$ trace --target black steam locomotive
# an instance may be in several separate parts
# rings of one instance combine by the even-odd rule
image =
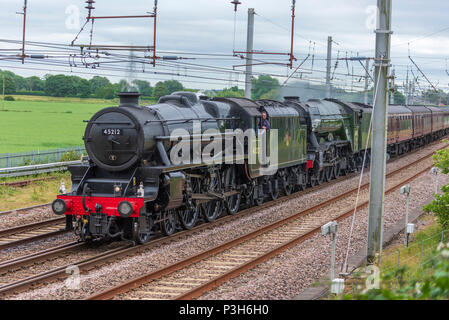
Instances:
[[[72,190],[61,195],[51,204],[55,214],[66,214],[67,228],[73,228],[83,241],[107,238],[122,238],[145,244],[153,234],[161,233],[169,236],[178,229],[190,229],[200,220],[211,222],[224,213],[235,214],[243,207],[263,204],[264,200],[277,198],[281,193],[287,195],[361,169],[365,147],[370,145],[369,129],[372,106],[356,103],[346,103],[333,99],[301,101],[296,97],[286,97],[283,102],[268,100],[253,101],[241,98],[214,98],[200,97],[190,92],[178,92],[161,98],[155,106],[139,106],[139,93],[120,93],[120,106],[102,109],[89,120],[83,137],[89,158],[88,163],[68,167],[72,177]],[[449,108],[418,106],[389,106],[388,152],[392,155],[399,155],[441,137],[449,132]],[[262,112],[267,114],[271,130],[261,130]],[[213,141],[228,152],[212,153],[210,145]],[[260,160],[260,154],[270,155],[270,164]],[[212,161],[205,161],[200,155],[213,153]],[[238,141],[236,134],[242,132],[251,133]],[[277,159],[273,170],[273,157]]]

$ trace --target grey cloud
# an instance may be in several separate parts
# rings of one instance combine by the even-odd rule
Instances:
[[[169,0],[159,0],[158,33],[158,48],[167,50],[232,53],[233,29],[234,13],[229,0],[193,0],[189,1]],[[297,57],[303,57],[309,50],[308,39],[317,42],[315,51],[318,57],[324,57],[326,49],[324,45],[328,35],[332,35],[336,43],[334,47],[334,58],[339,49],[342,55],[347,51],[360,52],[364,55],[374,55],[374,43],[375,37],[373,31],[366,28],[367,7],[376,5],[376,0],[310,0],[308,1],[297,1],[295,50]],[[449,1],[445,0],[426,1],[422,0],[393,0],[393,28],[392,49],[393,63],[399,65],[407,65],[408,46],[400,44],[449,26],[447,22],[447,12],[449,12]],[[256,9],[255,49],[287,52],[289,44],[289,32],[264,20],[264,17],[287,29],[290,27],[290,0],[269,1],[241,0],[243,2],[237,13],[236,49],[245,49],[247,8],[252,7]],[[84,0],[29,0],[29,14],[27,39],[33,41],[70,42],[78,30],[67,30],[65,26],[67,5],[77,5],[80,9],[80,23],[82,23],[86,13]],[[151,37],[151,24],[142,21],[117,20],[96,22],[94,39],[99,43],[149,44]],[[421,40],[411,43],[412,54],[419,55],[418,62],[422,64],[429,77],[441,83],[449,82],[444,69],[444,59],[426,61],[425,57],[445,57],[446,53],[444,43],[449,43],[449,30],[438,35],[438,42],[442,45],[436,47],[432,42]],[[20,11],[23,4],[23,0],[0,0],[0,38],[13,39],[21,39],[21,17],[14,13]],[[109,0],[97,0],[95,14],[107,15],[128,14],[141,14],[152,10],[152,1],[144,0],[127,1]],[[257,67],[257,71],[269,71],[285,74],[285,69],[274,67]],[[88,27],[79,41],[88,41]],[[404,77],[405,67],[398,66],[399,77]],[[323,67],[323,62],[317,62],[316,67]]]

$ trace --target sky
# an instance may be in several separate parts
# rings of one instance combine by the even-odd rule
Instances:
[[[153,86],[158,81],[168,79],[178,79],[190,88],[221,88],[236,84],[243,88],[244,75],[231,74],[227,72],[197,72],[185,68],[185,63],[213,66],[232,70],[234,65],[243,65],[246,61],[231,57],[233,50],[246,51],[247,8],[254,8],[256,13],[255,20],[254,49],[269,52],[279,52],[286,53],[290,51],[291,0],[264,1],[242,0],[235,17],[235,30],[233,5],[227,0],[158,0],[157,51],[158,56],[175,55],[195,60],[182,60],[176,65],[161,64],[157,67],[128,64],[129,71],[111,71],[104,69],[102,63],[98,69],[69,67],[68,56],[60,59],[65,64],[54,68],[27,60],[25,64],[0,60],[0,69],[7,69],[24,76],[36,75],[42,76],[48,73],[71,73],[88,78],[96,74],[109,76],[113,82],[121,78],[149,80]],[[360,55],[374,58],[375,38],[375,0],[296,0],[296,9],[294,55],[298,59],[294,64],[294,69],[310,54],[309,59],[302,65],[304,78],[316,83],[324,82],[325,61],[327,36],[333,36],[333,58]],[[446,71],[449,48],[449,23],[446,18],[449,11],[449,0],[393,0],[391,56],[397,78],[396,84],[401,85],[406,78],[407,68],[410,64],[409,53],[433,84],[444,90],[449,90],[449,76]],[[87,11],[83,0],[28,0],[27,41],[59,43],[68,45],[74,39],[85,19]],[[119,20],[96,20],[94,27],[93,44],[151,45],[153,30],[152,19],[125,19]],[[22,16],[15,13],[22,10],[24,0],[0,0],[0,39],[22,40]],[[130,1],[96,0],[94,15],[140,15],[153,10],[153,1],[134,0]],[[336,71],[334,82],[355,88],[364,87],[359,78],[347,74],[363,75],[364,71],[357,62],[339,61],[337,68],[333,59],[331,68]],[[284,65],[262,65],[252,68],[256,74],[266,73],[277,75],[281,83],[293,72]],[[90,24],[81,34],[76,43],[85,44],[89,42]],[[0,49],[19,48],[19,44],[0,42]],[[286,56],[269,56],[276,62],[287,63]],[[223,56],[198,55],[212,52]],[[268,60],[267,56],[257,55],[257,59]],[[420,75],[420,84],[426,85],[424,78]],[[245,71],[242,67],[235,67],[235,70]],[[41,48],[27,46],[28,50]]]

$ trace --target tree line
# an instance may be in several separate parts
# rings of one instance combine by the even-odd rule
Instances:
[[[46,74],[42,79],[36,76],[26,77],[22,77],[12,72],[0,70],[0,92],[3,92],[3,86],[4,84],[5,94],[25,94],[58,97],[72,97],[89,98],[114,99],[120,91],[138,91],[146,98],[158,100],[162,96],[167,95],[176,91],[180,91],[185,89],[179,81],[175,80],[170,80],[157,82],[154,87],[148,81],[140,80],[127,81],[124,78],[117,83],[112,83],[107,77],[95,76],[89,80],[76,76],[70,76],[61,74],[55,75]]]
[[[182,84],[176,80],[159,81],[153,86],[146,80],[136,80],[128,81],[123,79],[116,83],[112,83],[107,77],[95,76],[88,80],[77,76],[65,75],[46,75],[42,78],[35,76],[25,78],[8,71],[0,71],[0,93],[2,92],[3,78],[4,80],[5,94],[23,94],[62,97],[69,97],[114,99],[120,91],[139,91],[144,98],[157,101],[162,96],[178,91],[184,90],[196,92],[200,90],[184,88]],[[306,82],[292,81],[285,87],[281,86],[278,80],[268,75],[261,75],[252,79],[252,89],[251,98],[256,100],[261,99],[267,99],[282,100],[283,96],[293,95],[298,96],[304,101],[310,98],[324,98],[326,89],[324,85],[319,84],[315,85]],[[449,105],[449,94],[441,91],[437,94],[429,89],[416,99],[415,103],[436,104],[441,103],[445,105]],[[245,97],[244,90],[235,85],[230,87],[222,89],[206,90],[205,95],[213,97]],[[332,87],[332,97],[343,101],[364,102],[364,92],[349,92],[340,88]],[[405,104],[405,97],[399,90],[395,90],[395,104]],[[373,89],[368,93],[369,101],[372,101]]]
[[[18,75],[10,71],[0,70],[0,92],[2,92],[3,80],[5,87],[5,94],[22,94],[37,95],[59,97],[72,97],[89,98],[114,99],[120,91],[137,91],[147,98],[157,100],[162,96],[181,90],[196,91],[200,90],[184,88],[182,84],[176,80],[169,80],[157,82],[153,87],[148,81],[140,80],[127,81],[124,78],[117,83],[112,83],[108,78],[100,76],[94,76],[89,80],[77,76],[65,75],[61,74],[55,75],[46,74],[42,79],[36,76],[24,77]],[[275,99],[278,95],[280,86],[278,80],[267,75],[262,75],[253,79],[252,99]],[[221,97],[244,97],[244,90],[236,86],[229,88],[205,91],[207,95]]]
[[[276,99],[280,98],[280,85],[278,80],[268,75],[260,75],[259,77],[255,77],[252,79],[252,83],[251,98],[255,100],[262,99]],[[243,89],[239,89],[237,85],[229,88],[225,88],[221,90],[209,90],[205,92],[207,96],[220,97],[244,97],[245,93]]]

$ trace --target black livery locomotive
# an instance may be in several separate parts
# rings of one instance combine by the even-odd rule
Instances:
[[[263,201],[304,189],[361,169],[365,147],[370,145],[369,129],[372,106],[356,103],[347,103],[331,99],[302,101],[297,97],[285,97],[284,101],[262,100],[256,101],[240,98],[214,98],[200,97],[190,92],[177,92],[161,98],[156,105],[140,106],[138,93],[120,93],[120,106],[102,109],[88,121],[83,139],[89,156],[89,162],[68,167],[72,177],[72,190],[59,195],[52,205],[53,211],[59,215],[66,214],[67,228],[74,228],[82,241],[91,241],[96,239],[119,238],[145,244],[152,235],[160,233],[170,235],[179,229],[190,229],[200,220],[211,222],[224,213],[235,214],[243,207],[260,205]],[[388,127],[388,152],[392,155],[399,155],[437,139],[449,132],[449,108],[420,106],[395,106],[389,106]],[[229,152],[216,154],[212,162],[194,156],[208,151],[210,141],[217,140]],[[250,162],[250,153],[276,156],[276,171],[267,170],[267,164],[260,161]],[[256,142],[250,143],[248,137],[239,142],[244,154],[237,152],[238,146],[234,132],[252,132]],[[261,130],[262,112],[266,112],[271,130]],[[274,155],[270,147],[275,144],[277,148]],[[174,156],[187,161],[174,161]],[[263,135],[269,143],[261,143]],[[231,149],[225,144],[232,141]]]

